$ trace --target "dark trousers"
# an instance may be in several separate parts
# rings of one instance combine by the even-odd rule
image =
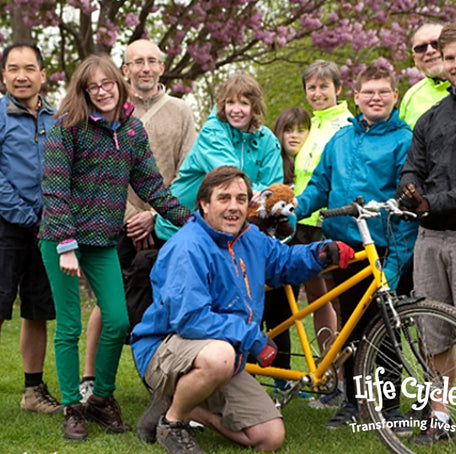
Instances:
[[[401,374],[401,370],[394,370],[394,366],[392,362],[399,362],[399,359],[393,351],[391,340],[388,336],[380,349],[388,356],[389,361],[379,357],[377,364],[385,369],[385,374],[382,378],[395,383],[397,399],[388,400],[384,398],[384,409],[397,408],[400,394]],[[340,306],[340,313],[342,326],[344,326],[362,296],[366,291],[371,281],[371,277],[369,277],[339,296]],[[355,342],[356,346],[361,339],[364,330],[371,320],[379,314],[379,310],[375,301],[372,301],[368,308],[355,328],[348,339],[346,343]],[[349,402],[356,404],[355,394],[356,392],[353,378],[354,372],[355,357],[353,354],[344,364],[344,369],[346,388],[346,395]],[[355,274],[368,265],[367,259],[364,261],[355,263],[346,269],[340,269],[334,270],[333,275],[335,284],[338,285]],[[379,255],[384,254],[384,250],[379,249]]]
[[[268,331],[281,323],[291,316],[291,311],[285,291],[283,287],[282,287],[265,292],[265,306],[263,318],[263,321]],[[274,367],[290,369],[290,360],[291,346],[289,330],[286,330],[273,339],[278,348],[278,353],[272,365]],[[299,286],[297,286],[292,288],[296,299],[299,292]]]
[[[134,248],[131,238],[127,237],[125,232],[122,232],[119,238],[117,249],[121,266],[129,320],[129,330],[127,336],[127,343],[128,343],[131,332],[135,325],[140,322],[145,311],[153,301],[153,295],[150,280],[150,273],[157,256],[158,252],[157,248],[138,251]]]

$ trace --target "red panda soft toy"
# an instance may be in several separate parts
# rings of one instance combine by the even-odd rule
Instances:
[[[249,223],[257,225],[261,231],[272,237],[285,238],[291,236],[294,232],[294,228],[289,222],[289,215],[292,214],[297,205],[297,201],[291,188],[284,184],[273,184],[261,192],[260,204],[255,207],[249,207],[247,218]]]

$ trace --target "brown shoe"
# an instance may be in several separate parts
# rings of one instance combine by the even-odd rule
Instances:
[[[109,432],[116,433],[121,433],[131,430],[131,426],[123,422],[121,416],[121,411],[118,403],[113,397],[107,398],[103,398],[93,394],[88,399],[85,408],[85,415],[87,419],[97,422]]]
[[[40,385],[27,387],[25,388],[20,405],[21,409],[31,411],[47,414],[51,414],[59,412],[62,410],[62,406],[49,392],[46,384],[42,383]]]
[[[87,429],[85,424],[85,420],[83,410],[83,404],[77,404],[64,407],[64,421],[63,425],[64,431],[64,438],[71,440],[82,441],[86,439],[88,435]]]

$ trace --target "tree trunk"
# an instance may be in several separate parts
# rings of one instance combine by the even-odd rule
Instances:
[[[29,26],[24,22],[23,17],[22,7],[21,6],[14,8],[11,12],[11,18],[12,32],[13,42],[22,41],[31,41],[31,30]]]

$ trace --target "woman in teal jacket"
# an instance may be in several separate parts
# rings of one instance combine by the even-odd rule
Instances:
[[[223,84],[217,98],[217,104],[199,133],[198,137],[179,170],[179,176],[171,186],[171,191],[184,205],[193,211],[198,188],[203,178],[209,171],[222,165],[232,165],[241,169],[251,178],[253,191],[261,191],[273,183],[283,183],[283,167],[279,142],[270,129],[262,125],[265,108],[261,88],[256,80],[248,74],[236,74]],[[155,233],[158,238],[166,241],[179,229],[159,215],[156,220]]]

